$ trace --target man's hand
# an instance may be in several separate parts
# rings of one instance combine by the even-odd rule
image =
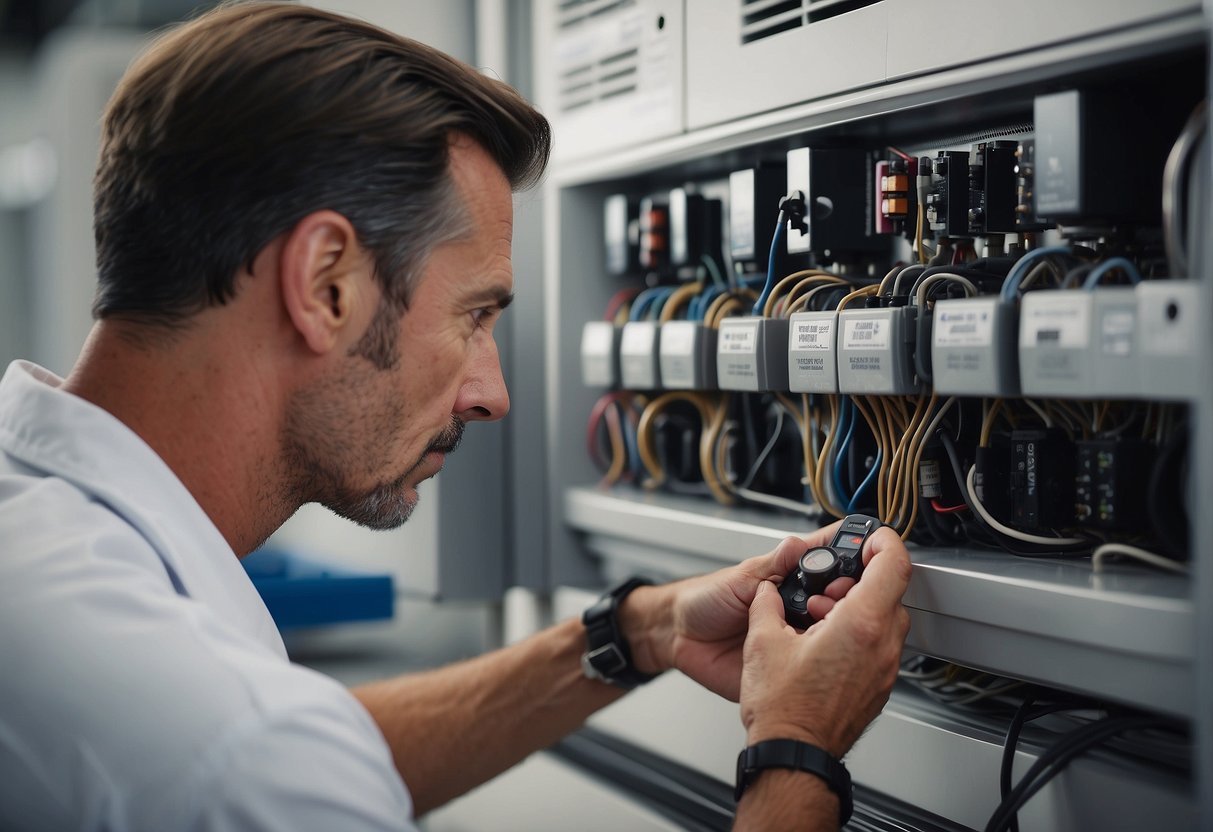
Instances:
[[[744,648],[744,668],[741,684],[742,718],[750,744],[775,737],[806,740],[841,758],[884,705],[897,675],[902,647],[910,622],[901,602],[912,570],[906,549],[895,533],[885,527],[873,535],[864,554],[865,570],[859,583],[835,581],[827,589],[827,597],[816,597],[810,607],[817,622],[801,633],[785,622],[782,599],[773,583],[762,583],[749,610],[749,629]]]
[[[811,546],[828,544],[839,526],[835,523],[801,538],[787,537],[769,554],[750,558],[738,565],[695,578],[663,586],[636,590],[620,609],[621,623],[631,644],[637,669],[651,673],[674,667],[720,695],[737,702],[741,689],[742,649],[750,623],[750,609],[759,586],[765,581],[779,582],[794,569],[800,556]],[[820,620],[855,583],[852,579],[839,578],[827,586],[826,595],[810,598],[809,611]]]

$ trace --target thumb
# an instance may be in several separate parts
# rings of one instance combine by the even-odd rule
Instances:
[[[779,628],[786,625],[784,613],[783,600],[774,584],[769,581],[761,581],[758,586],[749,610],[749,627],[751,631],[764,629]]]

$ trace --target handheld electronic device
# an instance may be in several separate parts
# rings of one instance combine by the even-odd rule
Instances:
[[[839,577],[849,577],[859,580],[863,571],[862,551],[864,543],[882,524],[878,518],[854,513],[844,518],[830,545],[810,547],[800,558],[796,567],[778,587],[784,603],[786,621],[804,629],[814,622],[806,609],[809,596],[822,593],[829,583]]]

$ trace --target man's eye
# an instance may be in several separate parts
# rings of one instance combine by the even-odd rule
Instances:
[[[486,307],[472,310],[471,315],[474,326],[478,328],[491,323],[492,317],[492,313],[496,310]]]

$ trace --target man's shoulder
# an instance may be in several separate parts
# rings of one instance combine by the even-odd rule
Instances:
[[[30,583],[57,576],[61,579],[77,569],[97,569],[120,564],[143,569],[160,576],[168,586],[167,576],[153,547],[122,516],[75,485],[59,477],[41,475],[6,461],[0,452],[0,540],[4,541],[5,557],[0,560],[0,582],[30,588]]]
[[[0,665],[10,670],[0,674],[0,770],[13,775],[0,778],[0,828],[15,817],[38,820],[38,828],[89,825],[79,813],[121,803],[123,812],[151,812],[147,817],[174,818],[177,804],[160,799],[170,793],[182,800],[210,772],[209,789],[226,788],[222,770],[239,765],[230,755],[256,748],[335,753],[338,763],[367,754],[387,765],[389,788],[391,761],[371,720],[347,691],[331,679],[294,665],[230,623],[208,605],[177,593],[151,545],[115,512],[63,480],[19,473],[0,470]]]

